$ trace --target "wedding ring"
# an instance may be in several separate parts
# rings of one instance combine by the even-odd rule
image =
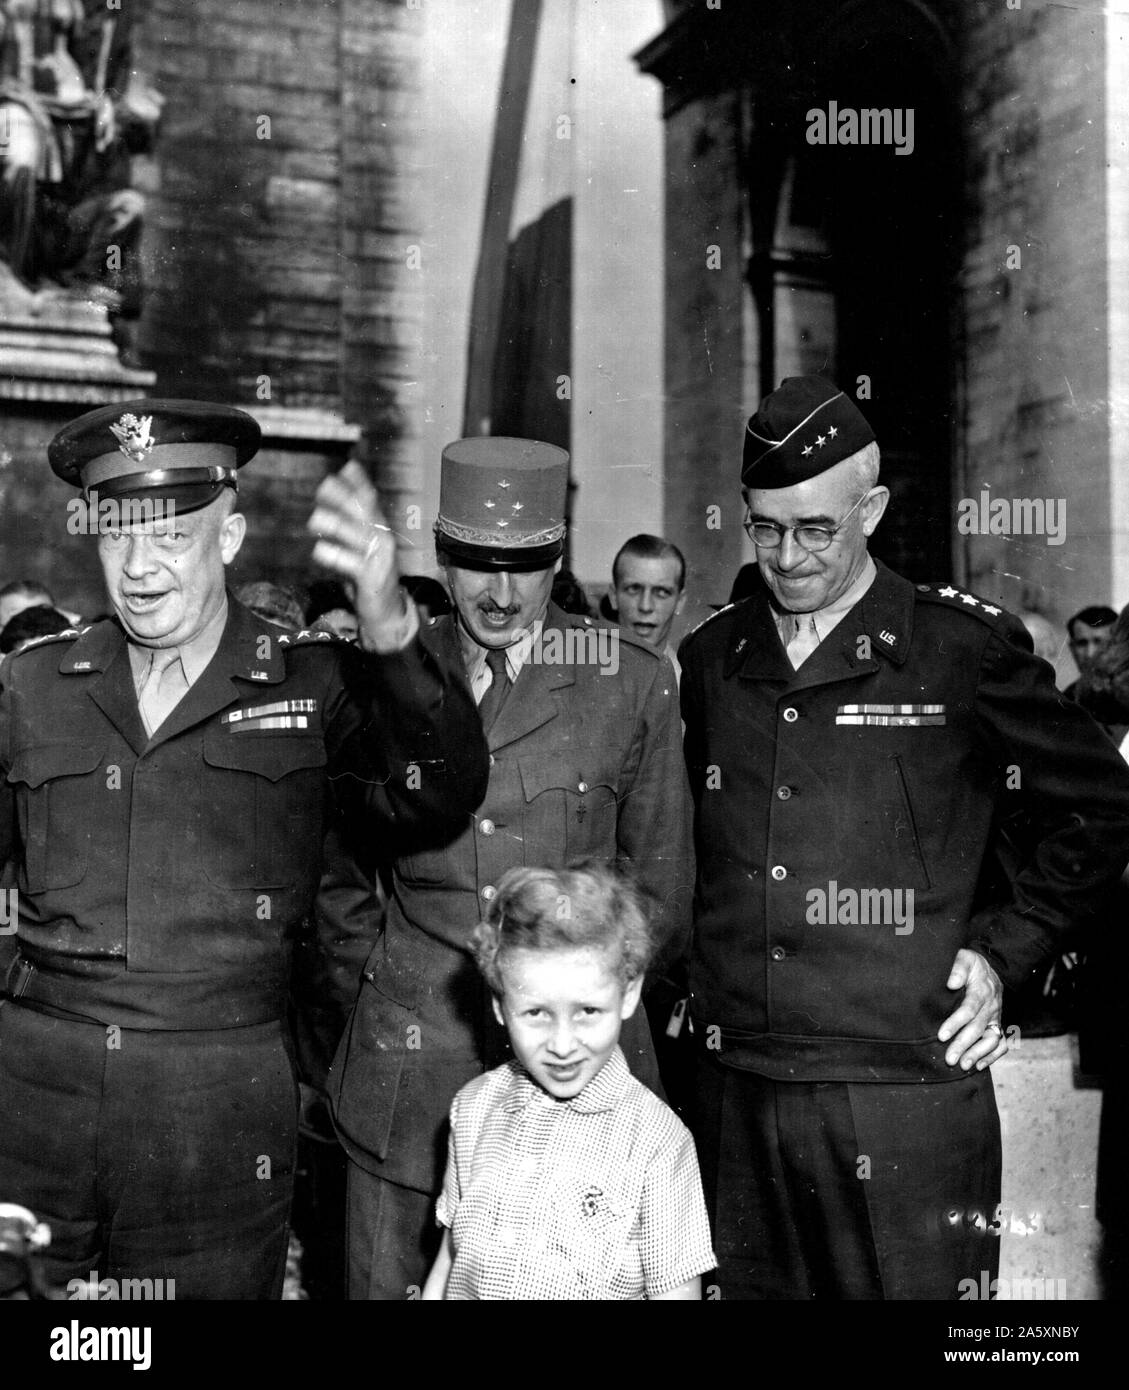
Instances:
[[[986,1027],[986,1031],[992,1031],[1001,1037],[1003,1036],[1003,1032],[1002,1028],[998,1022],[990,1022]]]

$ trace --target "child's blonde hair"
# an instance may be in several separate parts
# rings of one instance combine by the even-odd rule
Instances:
[[[502,993],[501,964],[507,953],[518,950],[548,950],[586,947],[618,954],[614,968],[625,985],[644,974],[655,949],[651,928],[638,891],[626,876],[597,861],[584,861],[565,869],[517,868],[507,871],[500,880],[485,919],[476,927],[472,937],[475,959],[493,993]]]

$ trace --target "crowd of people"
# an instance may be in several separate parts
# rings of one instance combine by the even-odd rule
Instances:
[[[175,1280],[178,1298],[278,1298],[297,1232],[310,1296],[364,1299],[948,1299],[998,1272],[1002,1148],[991,1073],[1034,990],[1094,957],[1112,979],[1115,896],[1129,852],[1129,612],[1087,606],[1067,626],[1079,678],[1063,693],[1018,617],[950,583],[912,584],[869,554],[889,499],[874,433],[854,402],[823,377],[789,378],[750,417],[739,454],[739,485],[756,560],[735,578],[733,600],[674,644],[689,594],[678,545],[648,533],[626,538],[594,592],[564,569],[568,454],[538,441],[473,437],[444,449],[435,542],[441,577],[402,576],[373,490],[356,464],[323,482],[309,523],[322,576],[301,594],[264,577],[229,592],[224,581],[248,523],[237,509],[238,469],[254,455],[259,429],[243,412],[193,402],[139,402],[83,415],[51,443],[51,468],[78,489],[175,503],[176,521],[112,527],[97,538],[110,606],[107,615],[62,613],[41,585],[17,578],[0,590],[1,851],[19,904],[0,1026],[0,1200],[17,1201],[54,1233],[46,1268],[55,1284],[88,1272]],[[1110,1073],[1102,1161],[1120,1171],[1121,1043],[1093,1043]],[[1125,1203],[1107,1183],[1100,1215],[1121,1248]],[[152,429],[146,446],[118,440],[143,409]]]

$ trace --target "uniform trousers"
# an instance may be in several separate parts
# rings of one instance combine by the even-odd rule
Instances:
[[[435,1219],[436,1194],[423,1192],[384,1180],[350,1159],[348,1170],[347,1208],[348,1230],[348,1299],[355,1300],[395,1301],[418,1298],[429,1271],[439,1251],[443,1233]]]
[[[692,1120],[719,1264],[716,1281],[722,1298],[756,1300],[958,1299],[962,1279],[996,1278],[999,1259],[997,1215],[1001,1182],[1000,1128],[989,1071],[948,1082],[921,1084],[780,1082],[724,1065],[704,1049],[698,1053]]]
[[[159,1279],[173,1282],[174,1299],[268,1299],[280,1297],[285,1266],[296,1148],[298,1096],[288,1037],[281,1021],[214,1031],[119,1031],[49,1014],[12,1001],[0,1001],[0,1201],[20,1202],[51,1227],[52,1239],[44,1265],[48,1281],[59,1286],[72,1279]]]

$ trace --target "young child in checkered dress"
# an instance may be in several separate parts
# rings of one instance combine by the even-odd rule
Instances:
[[[500,880],[496,897],[474,936],[475,958],[493,994],[494,1013],[508,1031],[515,1058],[460,1089],[452,1105],[447,1171],[436,1215],[445,1239],[422,1295],[427,1299],[700,1299],[700,1276],[715,1266],[696,1155],[690,1134],[670,1109],[631,1075],[618,1042],[621,1024],[636,1009],[653,944],[639,898],[625,879],[600,865],[586,865],[566,870],[514,868]]]

